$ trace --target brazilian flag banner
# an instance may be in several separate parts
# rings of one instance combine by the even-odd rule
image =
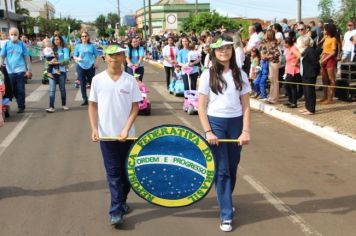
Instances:
[[[194,131],[186,127],[177,125],[163,125],[149,130],[140,136],[133,145],[129,153],[127,163],[127,172],[129,181],[136,194],[150,203],[164,207],[184,207],[195,203],[204,198],[208,193],[213,183],[215,172],[214,156],[206,140],[200,135]]]

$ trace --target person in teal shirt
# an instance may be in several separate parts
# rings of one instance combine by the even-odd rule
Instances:
[[[99,60],[98,53],[94,45],[90,41],[88,32],[83,31],[81,34],[81,39],[80,44],[76,45],[75,50],[73,56],[77,64],[77,69],[78,79],[80,82],[83,101],[82,106],[88,105],[88,98],[86,90],[87,83],[91,86],[92,79],[95,75],[95,71],[98,67]]]
[[[54,65],[58,65],[59,67],[60,73],[59,75],[54,73],[54,71],[50,72],[54,75],[54,77],[49,79],[49,108],[45,110],[49,113],[51,113],[55,112],[55,101],[56,83],[57,85],[58,83],[61,95],[62,109],[65,111],[70,109],[66,106],[66,91],[65,87],[66,77],[66,66],[68,63],[70,58],[69,55],[69,51],[65,46],[63,39],[60,35],[56,35],[53,39],[53,51],[55,51],[57,55],[57,58],[54,58],[51,62],[50,60],[49,64]]]
[[[127,67],[128,71],[127,72],[132,75],[135,73],[140,75],[139,80],[142,81],[144,73],[144,66],[143,59],[145,55],[145,52],[143,47],[139,45],[139,39],[137,38],[132,38],[130,41],[128,46],[129,46],[127,51],[125,52],[126,56],[126,60],[128,68]],[[135,67],[135,72],[133,71],[133,67]]]
[[[13,90],[18,106],[18,113],[23,113],[25,109],[25,77],[30,78],[32,77],[31,70],[31,66],[30,59],[27,47],[23,42],[19,40],[19,32],[17,28],[11,28],[9,31],[10,39],[11,40],[7,41],[1,51],[0,62],[1,67],[6,58],[6,69],[9,75]]]
[[[177,59],[178,63],[182,68],[183,72],[185,67],[192,67],[192,70],[189,76],[190,78],[190,87],[189,84],[188,75],[184,73],[182,77],[183,77],[184,86],[184,90],[196,90],[197,78],[198,80],[199,74],[199,70],[198,66],[194,66],[193,67],[192,62],[188,61],[188,55],[191,50],[190,46],[190,42],[188,38],[186,37],[182,37],[181,40],[181,44],[183,48],[179,50]]]

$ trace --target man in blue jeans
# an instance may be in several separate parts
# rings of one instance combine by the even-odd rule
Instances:
[[[6,67],[11,83],[13,90],[14,95],[16,99],[18,106],[18,113],[23,113],[25,109],[25,77],[30,79],[32,76],[31,71],[31,67],[29,54],[25,44],[19,40],[19,32],[17,28],[11,28],[9,31],[10,40],[6,42],[1,50],[0,59],[0,65],[2,66],[5,59],[6,59]]]
[[[126,139],[134,136],[134,129],[133,124],[138,114],[138,102],[143,99],[135,78],[122,70],[122,65],[125,60],[125,49],[115,45],[110,45],[104,52],[107,65],[107,69],[94,77],[92,83],[89,101],[89,117],[92,133],[91,135],[92,141],[96,142],[100,140],[104,137],[116,137],[117,141],[99,141],[107,177],[107,180],[111,195],[111,205],[109,210],[110,220],[110,224],[115,225],[123,223],[123,216],[130,211],[126,202],[130,187],[127,177],[125,165],[127,156],[131,145]]]

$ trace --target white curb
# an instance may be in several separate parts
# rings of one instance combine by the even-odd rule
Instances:
[[[250,99],[250,104],[253,109],[259,110],[271,116],[281,120],[290,124],[322,138],[338,145],[351,151],[356,152],[356,140],[346,135],[338,133],[334,128],[326,126],[323,127],[314,122],[298,116],[288,113],[280,111],[275,107],[258,101],[254,99]]]

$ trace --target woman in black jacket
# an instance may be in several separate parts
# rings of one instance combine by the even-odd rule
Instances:
[[[304,38],[302,44],[307,46],[307,47],[302,54],[301,61],[302,69],[301,67],[302,83],[309,84],[313,85],[304,85],[305,108],[299,111],[305,115],[311,115],[315,114],[316,98],[315,84],[316,84],[317,77],[320,71],[319,56],[316,51],[314,47],[310,47],[310,38],[306,37]]]

